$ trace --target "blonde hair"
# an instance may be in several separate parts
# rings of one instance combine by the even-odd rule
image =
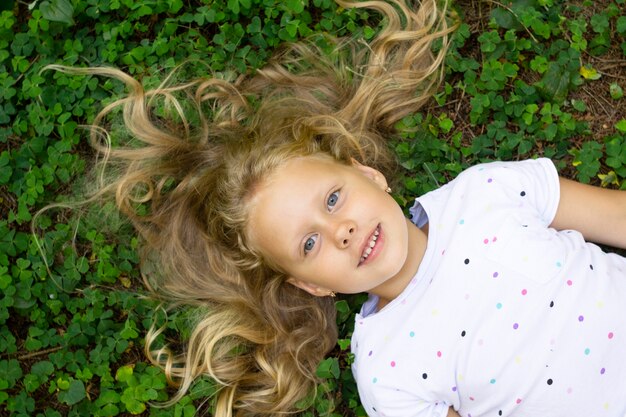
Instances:
[[[357,40],[330,40],[335,50],[327,54],[312,41],[286,45],[261,71],[229,81],[215,77],[172,86],[169,78],[158,88],[146,91],[138,81],[119,70],[108,68],[73,69],[60,66],[49,67],[61,71],[109,76],[126,83],[130,94],[106,106],[95,119],[91,140],[100,157],[102,172],[96,198],[114,197],[118,208],[131,220],[143,241],[143,275],[147,286],[170,305],[198,306],[200,312],[183,353],[175,354],[166,346],[152,349],[162,329],[152,329],[147,336],[146,350],[149,358],[164,369],[169,381],[180,387],[172,402],[181,398],[199,375],[210,375],[221,387],[215,397],[215,416],[276,415],[297,410],[295,405],[316,389],[316,367],[337,341],[333,299],[314,297],[285,282],[286,276],[249,245],[246,233],[248,200],[262,180],[288,158],[323,153],[347,163],[352,158],[382,169],[391,163],[384,140],[398,120],[416,110],[428,100],[441,78],[443,61],[451,28],[446,19],[446,7],[438,8],[436,0],[423,0],[416,11],[400,0],[351,2],[337,0],[342,7],[364,7],[379,11],[386,20],[385,27],[370,44]],[[122,109],[124,128],[106,132],[103,127],[116,109]]]

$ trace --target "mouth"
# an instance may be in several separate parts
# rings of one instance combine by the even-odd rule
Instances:
[[[368,263],[370,261],[377,255],[382,238],[381,233],[381,226],[379,223],[366,242],[362,251],[358,266]]]

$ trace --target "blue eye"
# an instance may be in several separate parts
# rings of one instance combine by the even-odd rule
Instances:
[[[328,198],[327,203],[327,207],[329,211],[337,204],[339,197],[339,191],[334,191]]]
[[[318,235],[315,235],[310,237],[305,241],[304,246],[304,253],[305,255],[313,249],[316,243],[318,237],[316,236]]]

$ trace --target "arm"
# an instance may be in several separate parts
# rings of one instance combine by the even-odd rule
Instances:
[[[556,214],[551,226],[558,230],[571,229],[581,232],[586,240],[626,249],[626,191],[621,191],[604,189],[582,184],[568,179],[560,178],[560,199]]]
[[[448,412],[447,417],[460,417],[460,415],[451,407],[450,407]]]

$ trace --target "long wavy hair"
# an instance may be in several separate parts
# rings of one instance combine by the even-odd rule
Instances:
[[[127,85],[128,95],[106,106],[95,119],[90,139],[99,156],[99,185],[92,199],[114,199],[119,210],[130,219],[142,240],[142,274],[149,289],[171,305],[196,306],[200,312],[182,353],[155,343],[162,329],[154,328],[147,334],[146,352],[151,361],[163,368],[169,381],[179,387],[171,403],[183,397],[196,377],[207,374],[221,386],[213,399],[215,417],[274,415],[297,411],[295,404],[310,395],[317,385],[316,367],[336,343],[337,334],[333,299],[315,297],[285,282],[287,276],[248,244],[248,202],[263,179],[290,158],[323,153],[347,164],[352,158],[385,171],[392,163],[385,141],[398,120],[415,111],[427,101],[442,78],[442,63],[453,26],[447,20],[447,8],[432,0],[409,6],[404,0],[351,2],[336,0],[343,8],[363,7],[379,11],[386,24],[374,40],[368,43],[355,39],[327,39],[335,48],[329,53],[308,41],[283,46],[263,69],[233,80],[214,77],[174,85],[169,76],[159,88],[147,90],[136,80],[118,69],[49,67],[58,71],[114,77]],[[123,115],[123,128],[111,123],[119,108]]]

